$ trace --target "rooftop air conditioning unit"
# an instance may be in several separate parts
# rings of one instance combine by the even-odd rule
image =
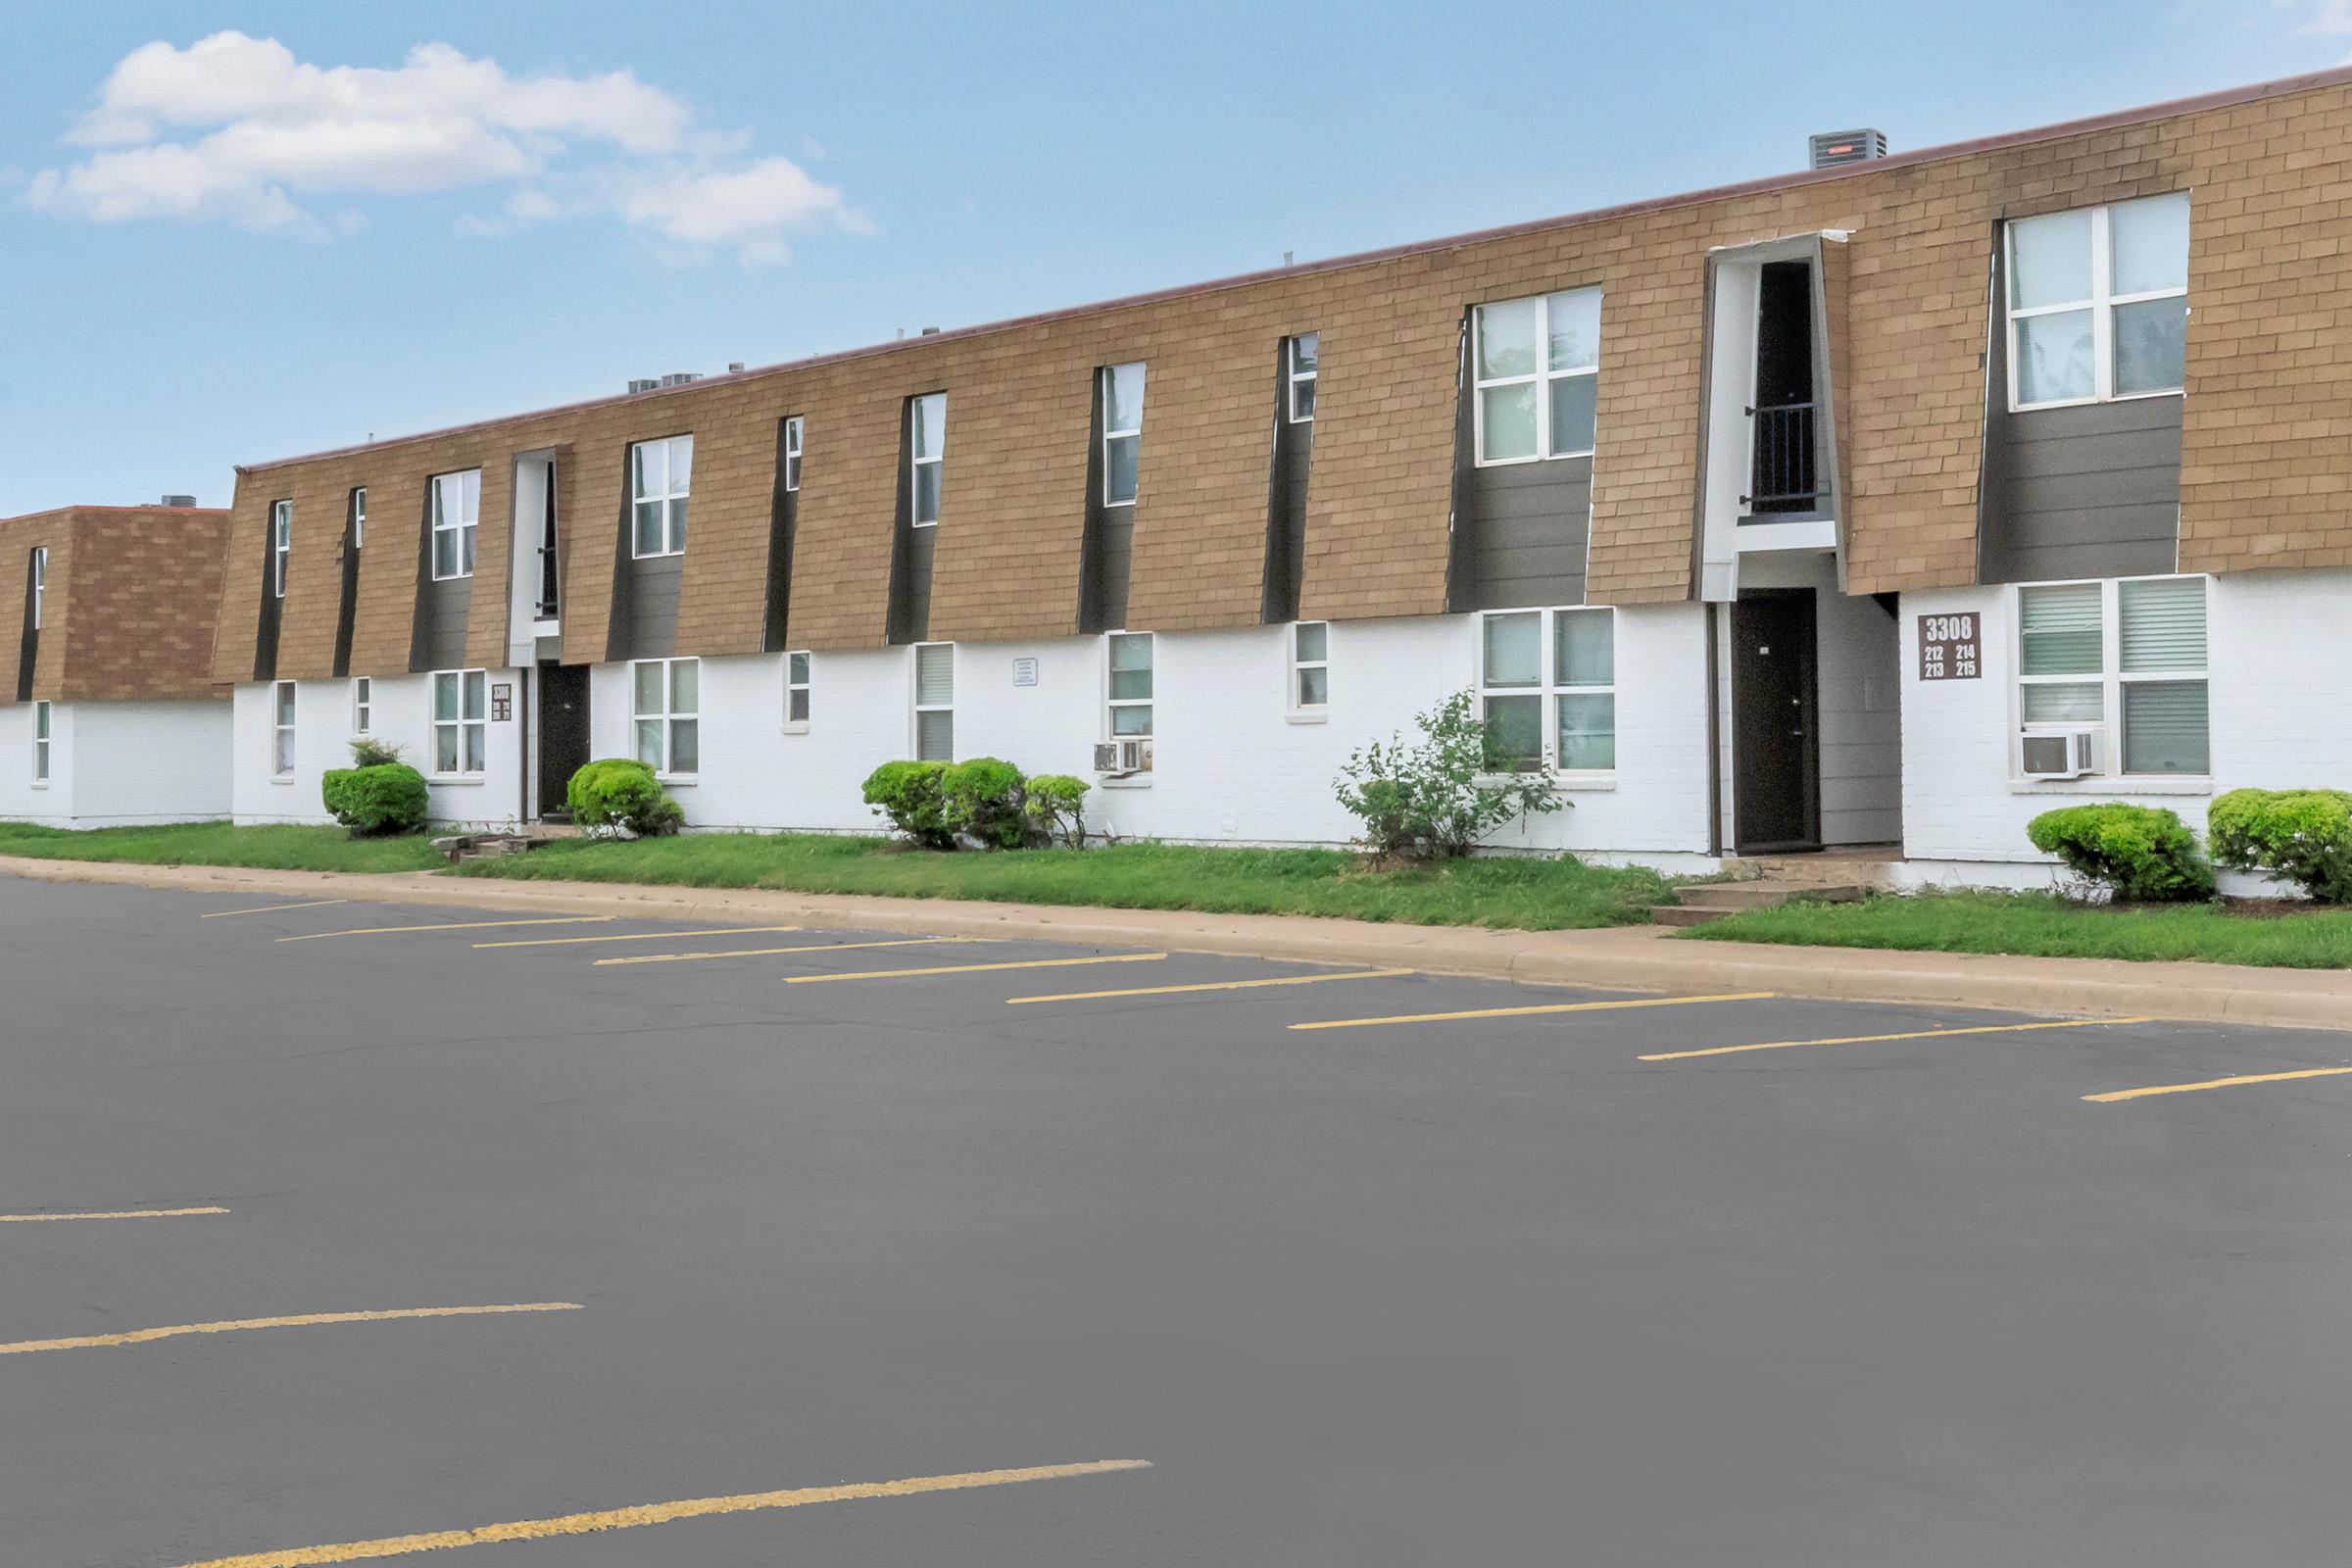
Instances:
[[[2024,735],[2022,746],[2022,764],[2025,777],[2040,779],[2075,779],[2092,774],[2098,767],[2098,731],[2083,727]]]
[[[164,494],[159,504],[164,508],[193,509],[196,505],[196,497],[188,494]]]
[[[1094,770],[1099,774],[1109,776],[1125,776],[1151,771],[1152,767],[1152,742],[1149,739],[1130,739],[1099,743],[1095,746]]]
[[[701,372],[673,372],[663,374],[660,379],[660,386],[668,387],[688,384],[702,379]]]
[[[1819,170],[1886,157],[1887,142],[1883,132],[1873,127],[1845,131],[1813,134],[1808,143],[1810,168]]]
[[[657,378],[631,378],[627,384],[627,390],[631,395],[657,389],[662,383]]]

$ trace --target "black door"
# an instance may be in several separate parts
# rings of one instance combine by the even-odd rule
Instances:
[[[589,666],[544,663],[536,666],[540,689],[539,713],[539,811],[543,818],[565,811],[566,787],[572,774],[589,760]]]
[[[1819,760],[1816,714],[1816,609],[1813,589],[1755,591],[1733,604],[1733,714],[1736,850],[1743,854],[1820,848],[1818,797]]]

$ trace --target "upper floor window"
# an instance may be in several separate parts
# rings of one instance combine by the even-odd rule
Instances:
[[[795,492],[800,488],[804,427],[803,416],[792,416],[784,422],[784,488],[788,493]]]
[[[487,698],[487,671],[477,670],[435,671],[432,676],[432,721],[435,773],[451,775],[480,774],[486,772]]]
[[[914,686],[915,753],[917,760],[954,760],[955,645],[951,643],[917,644],[914,650]]]
[[[480,469],[471,469],[434,476],[430,488],[431,571],[435,581],[470,577],[474,570],[480,486]]]
[[[1107,639],[1107,715],[1109,734],[1114,738],[1140,738],[1153,735],[1154,638],[1152,634],[1112,633]]]
[[[1602,291],[1588,288],[1475,307],[1473,314],[1474,413],[1477,464],[1488,465],[1591,455],[1593,451]]]
[[[910,399],[910,480],[912,524],[917,527],[934,525],[939,521],[944,474],[945,432],[947,420],[947,393],[937,392]]]
[[[274,597],[281,598],[285,596],[288,561],[290,555],[292,504],[290,500],[273,502],[271,509],[270,540],[272,592]]]
[[[699,772],[699,658],[637,662],[633,666],[633,712],[638,760],[664,775],[690,775]]]
[[[1103,439],[1103,501],[1106,506],[1132,505],[1137,496],[1145,388],[1145,364],[1138,362],[1103,368],[1101,373]]]
[[[2018,589],[2019,736],[2058,734],[2086,728],[2103,737],[2120,734],[2120,748],[2103,744],[2093,773],[2204,775],[2210,772],[2205,578],[2187,576],[2028,585]]]
[[[352,528],[351,543],[355,550],[364,546],[364,534],[367,515],[367,490],[365,486],[353,488],[351,495],[351,516]]]
[[[1305,333],[1290,338],[1286,345],[1287,408],[1288,417],[1293,422],[1310,422],[1314,416],[1320,333]]]
[[[693,446],[692,435],[683,435],[631,445],[633,557],[641,559],[680,555],[685,551]]]
[[[1514,771],[1609,771],[1615,767],[1613,610],[1603,607],[1487,613],[1482,619],[1481,697],[1488,736],[1504,764]]]
[[[30,627],[36,631],[41,627],[44,611],[46,570],[48,551],[46,545],[32,548],[29,563],[30,594]]]
[[[2190,199],[2184,192],[2098,208],[2082,209],[2011,221],[2007,226],[2009,407],[2018,410],[2179,392],[2183,388]]]

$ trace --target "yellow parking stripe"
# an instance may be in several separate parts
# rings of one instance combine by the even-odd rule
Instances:
[[[303,1568],[399,1556],[468,1545],[582,1535],[710,1516],[847,1500],[894,1497],[1148,1469],[1150,1460],[1116,1459],[715,1496],[327,1545],[256,1552],[187,1564],[182,1568]]]
[[[2124,1017],[2033,1022],[2004,1025],[1936,1029],[1866,1036],[1780,1041],[1710,1048],[1641,1055],[1640,1061],[1666,1061],[1811,1046],[1828,1046],[1901,1041],[1972,1035],[2121,1025],[2157,1021],[2150,1017]]]
[[[251,908],[209,912],[198,917],[204,919],[347,905],[351,901],[347,899],[330,899],[326,900],[297,902]]]
[[[2105,1103],[2158,1096],[2204,1091],[2247,1085],[2273,1083],[2352,1074],[2352,1066],[2284,1071],[2274,1073],[2234,1076],[2198,1082],[2155,1086],[2082,1096],[2084,1102]]]
[[[1415,972],[1404,967],[1245,980],[1023,997],[1007,999],[1007,1004],[1016,1004],[1222,991],[1309,984],[1326,982],[1404,976]]]
[[[1159,960],[1168,956],[1165,953],[1099,956],[1065,958],[1019,960],[980,964],[795,976],[787,977],[787,984],[816,983],[851,980],[884,979],[989,971]]]
[[[819,952],[974,942],[990,940],[964,937],[932,937],[926,938],[876,940],[840,943],[800,945],[761,949],[621,956],[594,960],[598,966],[691,961]]]
[[[127,1346],[191,1335],[207,1335],[257,1329],[451,1317],[580,1310],[580,1303],[556,1301],[511,1304],[394,1309],[308,1314],[166,1326],[119,1333],[0,1344],[0,1356],[65,1349]]]
[[[1769,1000],[1777,994],[1766,992],[1627,1000],[1533,1005],[1417,1014],[1293,1023],[1289,1028],[1299,1031],[1507,1017],[1600,1010],[1642,1008],[1698,1004]]]
[[[0,1214],[0,1223],[19,1223],[162,1217],[177,1217],[227,1214],[231,1211],[225,1206],[197,1206],[193,1207],[83,1212],[46,1212]]]
[[[401,925],[373,928],[362,928],[277,937],[276,942],[297,942],[326,938],[381,934],[395,934],[574,923],[607,923],[618,917],[612,915],[600,915]]]
[[[794,932],[804,928],[799,925],[778,925],[763,927],[736,927],[544,939],[514,939],[470,944],[475,950],[683,939],[705,936]]]

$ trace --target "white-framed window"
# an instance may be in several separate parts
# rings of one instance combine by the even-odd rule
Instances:
[[[273,596],[282,599],[286,591],[288,561],[290,556],[292,505],[290,499],[271,503],[271,575]]]
[[[35,783],[45,784],[50,780],[52,709],[51,703],[45,699],[33,703],[33,738],[32,778]]]
[[[354,737],[365,737],[372,734],[372,682],[370,677],[355,677],[352,683],[352,729]]]
[[[481,774],[486,771],[487,704],[487,670],[438,670],[431,676],[432,696],[433,767],[436,774],[454,776]]]
[[[367,487],[354,487],[351,493],[352,545],[356,551],[364,546],[364,535],[367,516]]]
[[[1480,692],[1486,728],[1510,770],[1601,773],[1615,769],[1614,611],[1606,606],[1488,612],[1481,618]]]
[[[2009,408],[2023,410],[2180,393],[2184,383],[2189,196],[2179,193],[2013,220],[2006,224]]]
[[[699,773],[699,658],[639,661],[632,664],[633,711],[637,758],[662,775],[684,776]]]
[[[42,625],[45,604],[45,591],[48,549],[45,545],[31,549],[29,561],[30,600],[30,628],[37,631]]]
[[[1106,367],[1100,372],[1103,448],[1102,453],[1103,498],[1104,506],[1131,506],[1137,498],[1145,389],[1145,364],[1137,362]]]
[[[436,581],[470,577],[474,571],[481,472],[478,468],[436,475],[430,480],[430,532],[432,576]]]
[[[2102,736],[2099,770],[2107,776],[2210,774],[2206,577],[2171,576],[2023,585],[2016,589],[2018,717],[2011,761],[2023,777],[2022,737],[2090,727]]]
[[[1286,341],[1287,414],[1291,422],[1311,422],[1315,412],[1319,348],[1319,333],[1310,332],[1297,335]]]
[[[793,651],[785,655],[784,728],[791,733],[805,732],[809,728],[811,710],[812,656],[808,651]]]
[[[948,414],[946,392],[936,392],[910,398],[909,461],[910,465],[910,517],[913,527],[935,526],[939,520],[944,481],[945,435]]]
[[[1475,306],[1473,313],[1474,416],[1476,463],[1484,466],[1591,455],[1593,451],[1602,291],[1595,287]]]
[[[689,497],[693,452],[693,435],[688,434],[633,444],[630,449],[633,558],[642,559],[683,555],[686,547]]]
[[[915,758],[919,760],[955,760],[955,645],[951,643],[916,644],[913,651],[913,700]]]
[[[1106,718],[1109,735],[1115,739],[1150,737],[1153,734],[1153,693],[1154,636],[1151,633],[1110,633],[1106,638]]]
[[[1329,694],[1328,623],[1300,621],[1290,627],[1290,658],[1289,700],[1291,710],[1298,713],[1320,714],[1326,710]]]
[[[786,419],[784,427],[784,488],[788,493],[797,492],[800,487],[804,432],[804,417],[796,416]]]
[[[296,766],[296,683],[292,681],[273,682],[271,728],[271,769],[273,777],[284,778],[293,776]]]

